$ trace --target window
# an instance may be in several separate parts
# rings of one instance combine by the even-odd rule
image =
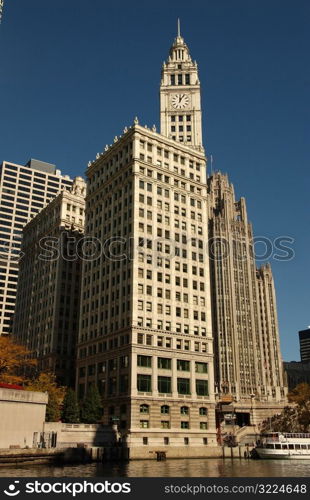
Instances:
[[[169,445],[169,437],[164,437],[164,445]]]
[[[182,371],[190,371],[190,361],[184,360],[179,360],[178,358],[177,363],[177,370]]]
[[[120,367],[123,368],[127,368],[129,365],[129,357],[126,355],[120,357]],[[98,369],[100,365],[103,365],[101,371],[104,372],[105,370],[105,365],[104,367],[103,363],[99,363],[98,367]]]
[[[206,396],[208,396],[208,381],[206,380],[196,380],[196,391],[197,395]]]
[[[196,362],[195,365],[195,372],[198,373],[208,373],[208,364],[206,363],[200,362]]]
[[[161,414],[168,414],[170,413],[170,409],[168,405],[162,405],[161,408]]]
[[[200,407],[199,410],[199,415],[204,416],[205,416],[209,413],[208,412],[206,407]]]
[[[190,85],[190,74],[185,74],[185,85]]]
[[[171,369],[171,359],[169,358],[165,358],[159,357],[158,360],[158,368],[163,369]]]
[[[206,445],[208,444],[208,438],[204,437],[203,440],[203,444]]]
[[[187,421],[181,421],[181,429],[189,429],[189,422]]]
[[[177,76],[178,78],[178,85],[182,85],[182,74],[178,74]]]
[[[137,387],[138,391],[143,392],[151,392],[151,375],[146,375],[138,374],[137,377]]]
[[[170,81],[171,85],[175,85],[175,75],[174,74],[170,76]]]
[[[142,438],[143,442],[143,445],[148,445],[148,437],[144,437]]]
[[[180,414],[183,415],[189,415],[189,408],[186,406],[182,406],[180,409]]]
[[[189,438],[188,437],[184,437],[184,445],[189,445]]]
[[[165,393],[167,394],[171,393],[171,377],[167,377],[159,376],[158,379],[158,392],[161,393]]]
[[[137,360],[137,362],[138,366],[145,367],[150,367],[151,369],[152,363],[152,357],[150,356],[138,355]]]
[[[177,383],[178,393],[181,394],[190,394],[190,379],[184,378],[179,378],[177,379]]]
[[[140,420],[140,428],[149,428],[149,421],[147,420]]]
[[[170,422],[165,420],[163,421],[161,421],[161,428],[167,429],[170,428]]]
[[[166,344],[166,348],[171,348],[171,338],[167,337],[165,338]]]
[[[207,422],[200,422],[200,428],[201,430],[205,430],[209,427],[208,426]]]
[[[145,404],[141,404],[140,407],[140,413],[147,414],[149,414],[149,405]]]
[[[127,393],[128,389],[128,375],[122,375],[120,376],[119,385],[119,389],[120,393]]]

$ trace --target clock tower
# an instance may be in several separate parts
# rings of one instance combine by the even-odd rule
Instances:
[[[162,70],[160,92],[160,130],[161,134],[179,142],[181,142],[199,151],[203,151],[202,138],[201,105],[200,88],[200,84],[198,76],[198,69],[196,61],[192,61],[189,50],[180,33],[180,25],[178,20],[178,33],[170,50],[168,59],[163,65]]]

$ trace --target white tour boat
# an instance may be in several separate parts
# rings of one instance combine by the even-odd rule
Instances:
[[[269,459],[310,459],[310,433],[283,433],[275,432],[261,435],[260,439],[257,443],[255,450],[260,458]]]

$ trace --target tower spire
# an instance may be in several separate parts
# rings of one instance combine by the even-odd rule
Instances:
[[[178,18],[177,23],[177,36],[179,37],[181,36],[180,23],[180,18]]]

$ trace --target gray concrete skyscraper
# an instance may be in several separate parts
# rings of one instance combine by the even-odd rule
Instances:
[[[213,331],[215,350],[215,376],[218,400],[223,403],[235,402],[240,421],[247,424],[252,420],[260,421],[266,415],[280,404],[285,403],[286,391],[284,384],[282,362],[280,347],[274,284],[270,265],[265,265],[257,270],[254,255],[253,230],[248,220],[245,199],[236,200],[233,187],[226,174],[216,173],[208,178],[209,210],[209,236],[213,326]],[[229,406],[227,412],[232,413]]]
[[[63,189],[70,189],[72,182],[69,176],[63,176],[55,165],[32,159],[24,166],[5,161],[0,166],[0,335],[10,333],[12,325],[12,317],[14,313],[18,272],[18,265],[20,254],[22,228]]]

